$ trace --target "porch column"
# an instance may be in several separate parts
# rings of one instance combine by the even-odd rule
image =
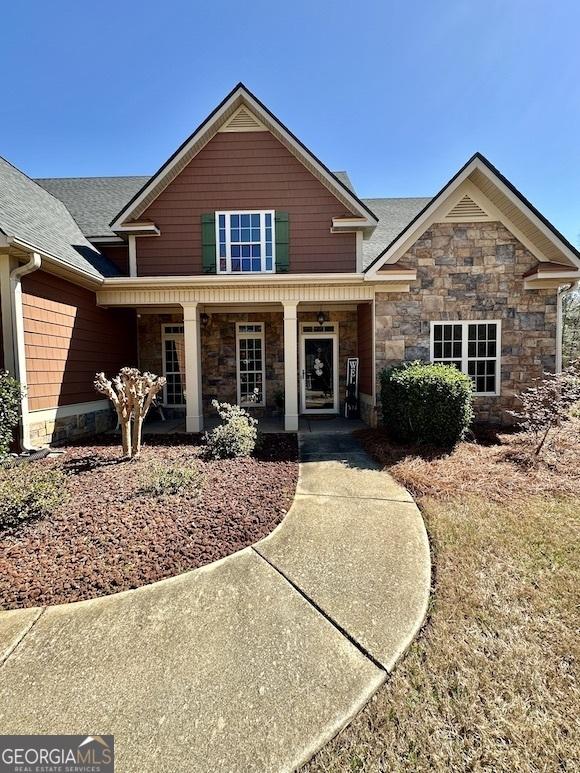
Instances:
[[[199,311],[197,302],[183,304],[184,339],[185,359],[186,415],[186,431],[194,433],[202,431],[203,424],[202,390],[201,367],[201,345]]]
[[[284,301],[284,372],[285,394],[285,431],[298,431],[298,390],[297,386],[298,378],[297,333],[297,311],[298,301]]]

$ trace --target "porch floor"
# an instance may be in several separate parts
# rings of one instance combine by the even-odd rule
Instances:
[[[299,416],[299,433],[348,433],[367,427],[361,419],[347,419],[341,416]],[[144,424],[143,435],[185,434],[185,419],[168,419],[164,421],[159,420]],[[258,429],[264,433],[279,433],[284,432],[284,422],[283,417],[268,417],[259,420]],[[211,430],[219,424],[219,418],[214,416],[204,418],[204,430]]]

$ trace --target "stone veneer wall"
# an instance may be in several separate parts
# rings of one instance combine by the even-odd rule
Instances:
[[[58,445],[73,440],[98,434],[113,428],[116,424],[116,417],[112,409],[105,408],[100,410],[51,419],[35,420],[35,412],[30,413],[30,435],[31,445],[35,448],[50,445]]]
[[[410,293],[379,293],[376,297],[376,354],[377,376],[384,367],[406,360],[430,360],[430,321],[484,320],[501,319],[501,396],[475,398],[477,420],[510,423],[510,417],[505,411],[515,406],[514,394],[528,386],[546,370],[555,369],[557,300],[556,289],[525,290],[523,275],[539,261],[499,222],[456,224],[435,224],[425,232],[399,261],[400,268],[417,268],[417,281],[412,283]]]
[[[236,403],[237,397],[236,364],[236,322],[263,322],[265,327],[266,385],[266,408],[252,408],[252,412],[258,416],[272,413],[275,408],[274,394],[277,390],[284,391],[283,313],[279,311],[247,313],[221,313],[211,312],[209,322],[201,331],[203,408],[206,413],[212,412],[211,399]],[[159,374],[163,372],[161,344],[162,339],[161,326],[165,323],[182,323],[182,314],[142,314],[138,319],[139,351],[139,368]],[[343,410],[347,358],[357,356],[357,333],[356,310],[326,312],[327,319],[338,324],[339,334],[339,380],[340,410]],[[309,321],[316,321],[317,312],[298,312],[298,324]]]

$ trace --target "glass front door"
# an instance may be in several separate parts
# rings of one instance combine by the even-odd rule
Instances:
[[[302,411],[306,413],[333,413],[338,411],[336,374],[336,338],[331,335],[324,336],[304,335],[302,341],[302,362],[301,377]]]

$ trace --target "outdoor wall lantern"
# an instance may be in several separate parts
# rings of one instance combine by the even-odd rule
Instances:
[[[322,326],[325,321],[325,316],[324,312],[320,311],[319,312],[317,318],[319,325],[321,325]]]
[[[210,319],[208,314],[204,312],[200,314],[200,321],[202,326],[205,327],[208,325]]]

